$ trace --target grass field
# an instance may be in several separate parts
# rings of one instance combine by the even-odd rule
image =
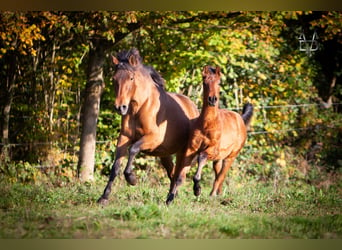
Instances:
[[[222,196],[209,198],[212,180],[212,173],[203,175],[202,195],[196,199],[192,192],[192,182],[188,180],[180,189],[175,201],[169,206],[164,205],[169,183],[166,178],[157,179],[155,173],[151,172],[141,174],[137,186],[128,186],[123,178],[118,178],[114,184],[109,205],[105,207],[99,206],[96,201],[102,193],[107,177],[97,177],[94,183],[81,184],[76,181],[61,183],[56,180],[50,183],[48,179],[34,184],[12,183],[6,179],[0,177],[0,238],[116,238],[120,239],[143,238],[159,239],[163,238],[208,239],[247,238],[271,238],[278,239],[299,238],[303,239],[342,238],[342,221],[341,208],[342,202],[340,178],[322,177],[319,183],[309,183],[304,181],[278,180],[265,181],[254,178],[243,179],[235,177],[234,170],[227,179]]]

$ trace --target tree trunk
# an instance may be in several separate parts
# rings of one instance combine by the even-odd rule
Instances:
[[[13,91],[14,85],[16,78],[16,66],[17,68],[16,55],[12,54],[8,56],[8,63],[5,67],[6,73],[6,80],[2,95],[0,95],[1,100],[0,105],[2,106],[0,111],[2,116],[1,124],[1,142],[2,146],[1,149],[1,153],[2,157],[8,158],[10,154],[8,145],[9,141],[9,129],[10,113],[13,97]]]
[[[103,40],[94,38],[91,42],[90,46],[89,59],[87,73],[87,82],[82,113],[81,124],[82,127],[80,145],[80,149],[78,165],[78,173],[79,179],[83,182],[88,181],[92,181],[94,177],[95,154],[96,142],[96,129],[100,106],[100,99],[105,86],[103,76],[103,66],[105,58],[105,47],[102,43]]]
[[[12,101],[12,94],[10,91],[5,99],[6,100],[4,106],[2,113],[3,113],[3,117],[2,132],[2,140],[3,144],[8,144],[9,142],[9,126],[10,112]]]

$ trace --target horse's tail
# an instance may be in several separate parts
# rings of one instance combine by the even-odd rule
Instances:
[[[253,109],[254,109],[252,104],[250,103],[246,103],[243,107],[242,115],[241,115],[244,122],[246,126],[246,128],[249,124],[253,115]]]

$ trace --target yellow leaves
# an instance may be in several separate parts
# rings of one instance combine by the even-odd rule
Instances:
[[[128,11],[127,13],[126,11],[127,22],[130,23],[137,23],[137,17],[135,12],[133,11]]]
[[[239,53],[244,55],[246,52],[246,46],[244,45],[242,40],[238,38],[232,38],[230,48],[231,50]]]
[[[1,32],[0,35],[1,39],[5,41],[6,39],[7,41],[7,36],[5,32]]]
[[[34,42],[40,40],[45,42],[45,37],[41,33],[40,28],[36,24],[28,25],[30,26],[20,23],[12,27],[8,27],[8,29],[4,32],[0,33],[0,36],[4,43],[7,47],[7,50],[4,48],[1,49],[1,53],[6,53],[8,49],[13,50],[19,49],[17,50],[23,55],[32,54],[30,55],[37,56],[37,51],[34,47]]]
[[[43,86],[41,84],[37,84],[36,89],[36,91],[43,91]]]
[[[257,75],[260,79],[265,80],[267,79],[267,76],[264,74],[260,72],[257,72]]]
[[[72,82],[66,74],[62,74],[61,77],[58,82],[57,85],[56,95],[62,95],[64,92],[64,90],[70,88],[72,86]],[[65,66],[62,67],[62,68],[67,71],[71,71],[71,69]]]
[[[280,157],[276,159],[276,163],[280,166],[282,167],[286,167],[285,153],[283,152],[281,152],[280,155]]]
[[[35,49],[31,49],[31,55],[36,56],[37,55],[37,51]]]

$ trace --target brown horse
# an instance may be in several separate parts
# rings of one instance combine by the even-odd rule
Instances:
[[[117,144],[115,159],[111,171],[108,183],[103,194],[98,201],[101,204],[107,204],[113,181],[119,172],[120,164],[123,158],[128,152],[128,159],[124,174],[127,182],[132,185],[136,185],[136,178],[132,170],[132,163],[136,155],[141,152],[154,156],[160,157],[162,164],[166,170],[169,178],[171,179],[174,171],[174,165],[172,161],[171,155],[176,153],[176,164],[180,164],[180,157],[182,156],[188,141],[191,120],[195,119],[199,115],[199,111],[191,100],[187,97],[183,95],[173,93],[169,93],[164,90],[164,80],[157,71],[151,67],[142,64],[142,59],[137,49],[132,49],[118,53],[117,57],[111,57],[115,65],[114,82],[116,98],[115,101],[115,109],[122,116],[121,123],[121,129]]]
[[[212,160],[215,174],[215,179],[210,196],[219,195],[222,191],[222,185],[227,172],[230,167],[245,143],[247,135],[247,127],[253,114],[253,106],[248,103],[244,105],[243,114],[241,115],[235,112],[223,109],[219,109],[219,97],[221,72],[219,67],[213,68],[205,65],[202,73],[203,79],[203,106],[200,116],[196,119],[194,127],[190,134],[188,145],[181,165],[176,166],[175,173],[170,188],[170,192],[167,199],[167,205],[173,200],[176,193],[177,187],[183,180],[184,170],[189,167],[194,157],[198,154],[198,169],[193,179],[194,183],[194,193],[197,197],[201,192],[201,188],[199,182],[201,178],[201,170],[208,160]]]

